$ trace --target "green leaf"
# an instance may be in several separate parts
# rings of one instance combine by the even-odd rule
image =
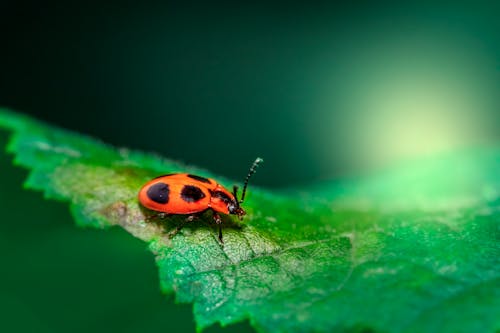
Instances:
[[[161,174],[182,171],[213,177],[211,173],[150,154],[114,148],[91,138],[56,128],[22,115],[0,109],[0,127],[13,132],[7,151],[15,154],[15,163],[31,170],[25,187],[43,191],[46,197],[68,202],[79,226],[103,228],[118,225],[136,237],[148,242],[158,265],[162,290],[167,293],[175,292],[177,302],[194,303],[194,314],[199,330],[218,322],[226,325],[247,319],[260,332],[494,332],[500,330],[500,147],[486,147],[445,154],[400,165],[375,175],[281,192],[272,192],[251,186],[245,206],[248,214],[242,223],[230,217],[224,217],[224,247],[218,242],[216,229],[210,222],[210,214],[189,225],[171,239],[165,234],[183,221],[180,216],[146,222],[147,211],[138,204],[137,191],[147,180]],[[229,188],[234,183],[222,177],[214,177]]]

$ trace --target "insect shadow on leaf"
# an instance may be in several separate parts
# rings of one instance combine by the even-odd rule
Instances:
[[[215,228],[219,228],[219,224],[215,223],[214,214],[217,214],[221,220],[220,227],[226,229],[243,230],[246,226],[236,221],[228,215],[214,213],[212,210],[208,209],[202,212],[195,214],[169,214],[150,210],[144,207],[140,207],[145,217],[145,222],[150,223],[154,223],[164,229],[164,233],[168,235],[169,238],[173,238],[176,235],[183,229],[193,230],[205,227]],[[219,240],[223,243],[221,234],[219,230]]]

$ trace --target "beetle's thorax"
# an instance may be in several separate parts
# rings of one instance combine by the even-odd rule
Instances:
[[[211,208],[219,212],[227,214],[232,214],[242,216],[245,214],[244,210],[240,207],[238,202],[234,196],[226,189],[222,185],[217,185],[214,189],[210,190],[211,199],[210,204]]]

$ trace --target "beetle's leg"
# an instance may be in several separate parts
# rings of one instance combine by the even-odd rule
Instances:
[[[147,214],[145,218],[145,222],[149,222],[156,219],[164,219],[168,214],[163,212],[160,212],[152,214]]]
[[[194,214],[190,214],[192,215],[187,216],[184,222],[185,222],[185,223],[194,221],[194,220],[199,218],[199,216]]]
[[[222,220],[220,216],[217,212],[213,211],[213,218],[215,222],[219,227],[219,231],[218,236],[219,240],[223,245],[222,229]]]
[[[198,218],[198,216],[194,214],[187,216],[181,224],[177,226],[174,230],[168,233],[168,237],[171,238],[172,238],[188,223],[193,221]]]

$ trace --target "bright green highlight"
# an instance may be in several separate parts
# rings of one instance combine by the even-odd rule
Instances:
[[[468,39],[465,34],[446,30],[439,33],[433,33],[425,29],[410,32],[392,28],[387,30],[374,28],[371,32],[352,36],[353,41],[345,47],[340,47],[317,63],[327,73],[322,80],[314,109],[317,113],[310,121],[309,131],[315,142],[329,142],[312,147],[320,157],[324,170],[334,170],[338,167],[340,156],[349,161],[354,169],[368,170],[374,166],[388,165],[396,161],[426,156],[498,140],[498,131],[495,127],[498,111],[497,89],[492,89],[498,82],[495,69],[495,61],[490,54],[486,54],[477,39]]]
[[[158,264],[162,290],[176,293],[177,301],[194,303],[194,313],[199,330],[220,321],[224,326],[247,318],[259,332],[347,331],[404,332],[494,332],[500,328],[500,236],[498,224],[500,220],[500,148],[484,148],[440,156],[397,167],[384,173],[362,179],[324,184],[283,194],[250,187],[245,205],[248,215],[243,223],[226,219],[224,248],[217,242],[217,229],[209,224],[210,218],[192,224],[171,240],[164,234],[182,220],[180,216],[156,222],[145,222],[145,213],[136,200],[138,190],[145,181],[160,174],[178,171],[186,171],[212,177],[209,172],[180,165],[160,157],[108,146],[91,138],[55,128],[21,115],[4,110],[0,114],[0,126],[14,133],[7,150],[15,155],[15,163],[32,170],[25,186],[43,191],[47,197],[69,202],[76,221],[80,226],[105,227],[119,225],[136,237],[148,242]],[[215,177],[228,187],[233,183],[220,177]]]

